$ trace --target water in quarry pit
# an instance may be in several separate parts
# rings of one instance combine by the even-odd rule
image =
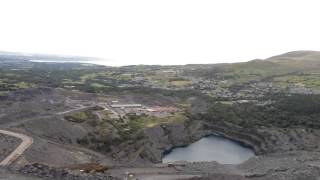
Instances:
[[[216,161],[222,164],[239,164],[245,161],[254,156],[254,153],[252,149],[243,146],[238,143],[222,137],[214,136],[209,136],[201,139],[185,147],[181,147],[175,148],[170,152],[164,156],[163,161],[165,163],[177,161],[199,162],[204,161]]]

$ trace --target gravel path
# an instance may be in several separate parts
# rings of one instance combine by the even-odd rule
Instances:
[[[0,166],[4,166],[9,165],[21,155],[22,155],[25,150],[30,147],[33,142],[33,139],[30,137],[22,134],[16,133],[9,131],[4,130],[0,130],[0,134],[4,134],[5,135],[14,137],[22,140],[22,143],[13,151],[3,160],[0,162]]]
[[[0,162],[6,158],[17,146],[21,143],[21,140],[11,136],[5,134],[1,134],[0,132]]]

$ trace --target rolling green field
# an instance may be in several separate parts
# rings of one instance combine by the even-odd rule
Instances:
[[[320,89],[320,74],[302,74],[298,75],[290,75],[277,77],[273,79],[274,82],[283,85],[293,84],[299,86],[305,87],[313,89]]]

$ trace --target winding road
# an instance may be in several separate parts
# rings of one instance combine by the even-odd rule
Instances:
[[[26,135],[20,133],[16,133],[11,131],[5,130],[0,130],[0,134],[3,134],[11,136],[18,138],[22,140],[22,143],[12,152],[3,160],[0,162],[0,166],[6,166],[11,164],[12,163],[28,149],[33,143],[33,138],[30,137]],[[85,106],[74,109],[69,110],[67,111],[56,113],[57,115],[61,115],[80,110],[92,107],[94,107],[93,105],[91,106]],[[6,127],[8,128],[22,123],[22,121],[18,121],[20,122],[14,122],[10,124],[6,124],[5,128]],[[23,121],[24,122],[32,120],[34,120],[34,118],[30,118]]]
[[[0,162],[0,166],[4,166],[9,165],[13,162],[20,156],[24,153],[24,151],[28,149],[32,144],[33,142],[33,138],[30,137],[23,134],[13,132],[5,130],[0,130],[0,133],[11,136],[21,139],[22,141],[18,147],[12,152],[3,160]]]

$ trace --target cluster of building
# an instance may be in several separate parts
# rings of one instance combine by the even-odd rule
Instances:
[[[174,107],[170,106],[156,106],[148,107],[144,105],[140,104],[122,104],[117,101],[112,101],[111,105],[110,106],[114,112],[118,114],[119,117],[124,117],[129,114],[139,115],[143,115],[143,114],[151,116],[160,117],[167,117],[172,115],[178,111],[178,109]]]

